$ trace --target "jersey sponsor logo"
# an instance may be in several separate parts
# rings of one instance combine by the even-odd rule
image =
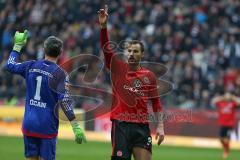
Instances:
[[[30,105],[35,106],[35,107],[46,108],[46,103],[32,99],[30,101]]]
[[[138,89],[137,88],[126,85],[124,85],[123,88],[130,91],[131,92],[135,93],[141,96],[144,96],[144,93],[143,93]]]
[[[138,94],[136,95],[144,96],[144,93],[140,91],[142,90],[140,88],[142,87],[142,83],[139,79],[135,79],[137,80],[134,80],[133,85],[135,87],[127,86],[129,85],[124,85],[123,88],[130,91],[131,92]]]

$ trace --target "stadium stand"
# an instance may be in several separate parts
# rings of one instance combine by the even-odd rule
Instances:
[[[109,1],[109,6],[111,15],[109,27],[111,40],[118,42],[129,39],[138,39],[143,41],[145,45],[147,53],[144,60],[152,62],[158,62],[166,65],[169,69],[168,73],[163,78],[174,83],[174,91],[163,99],[166,107],[190,108],[204,108],[211,109],[210,101],[211,97],[220,92],[223,87],[235,92],[240,96],[240,79],[239,75],[240,59],[240,2],[236,0],[225,1],[207,0],[188,1],[170,0],[160,3],[156,0],[133,0],[131,1],[123,0],[117,1]],[[1,0],[0,5],[0,97],[1,104],[9,104],[22,105],[25,94],[25,85],[23,79],[18,76],[12,76],[2,69],[3,64],[5,63],[12,46],[12,36],[16,30],[22,30],[26,27],[30,32],[30,39],[22,55],[22,60],[37,59],[43,58],[42,43],[47,36],[52,35],[60,37],[64,42],[64,50],[58,64],[60,64],[77,55],[86,53],[100,56],[99,30],[96,13],[99,8],[103,5],[101,0],[60,0],[56,1],[52,0]],[[110,88],[109,79],[106,71],[104,71],[93,85]],[[79,70],[73,73],[72,83],[78,84],[82,82],[83,70]],[[80,102],[78,107],[86,107],[88,103],[93,102]],[[98,62],[90,62],[92,67],[99,66]],[[76,66],[80,64],[72,64]]]

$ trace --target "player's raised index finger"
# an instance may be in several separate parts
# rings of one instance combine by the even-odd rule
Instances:
[[[105,12],[108,13],[108,5],[105,5]]]

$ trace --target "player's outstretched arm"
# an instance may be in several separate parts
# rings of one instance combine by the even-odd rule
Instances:
[[[106,4],[104,9],[100,9],[98,12],[99,24],[101,29],[100,36],[101,47],[103,51],[106,64],[106,66],[109,70],[110,67],[111,59],[114,54],[110,46],[108,35],[107,27],[108,15],[108,7]]]
[[[19,59],[21,49],[24,47],[27,41],[28,36],[28,32],[26,29],[23,34],[18,31],[15,32],[14,41],[14,46],[12,52],[11,52],[6,64],[5,65],[5,69],[12,73],[21,74],[19,75],[25,76],[25,72],[27,67],[32,63],[32,61],[28,61],[23,63],[17,63],[18,57]]]

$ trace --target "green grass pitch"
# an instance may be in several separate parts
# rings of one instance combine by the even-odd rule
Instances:
[[[58,140],[57,147],[57,160],[110,160],[111,148],[111,143],[95,142],[90,141],[86,144],[78,145],[72,140]],[[158,147],[154,145],[153,150],[153,160],[222,160],[221,155],[222,153],[220,149],[190,148],[182,147],[162,146]],[[0,136],[0,160],[24,160],[23,147],[23,143],[22,138],[18,137],[10,137]],[[235,160],[240,159],[240,151],[236,150],[232,150],[228,159],[229,160]]]

